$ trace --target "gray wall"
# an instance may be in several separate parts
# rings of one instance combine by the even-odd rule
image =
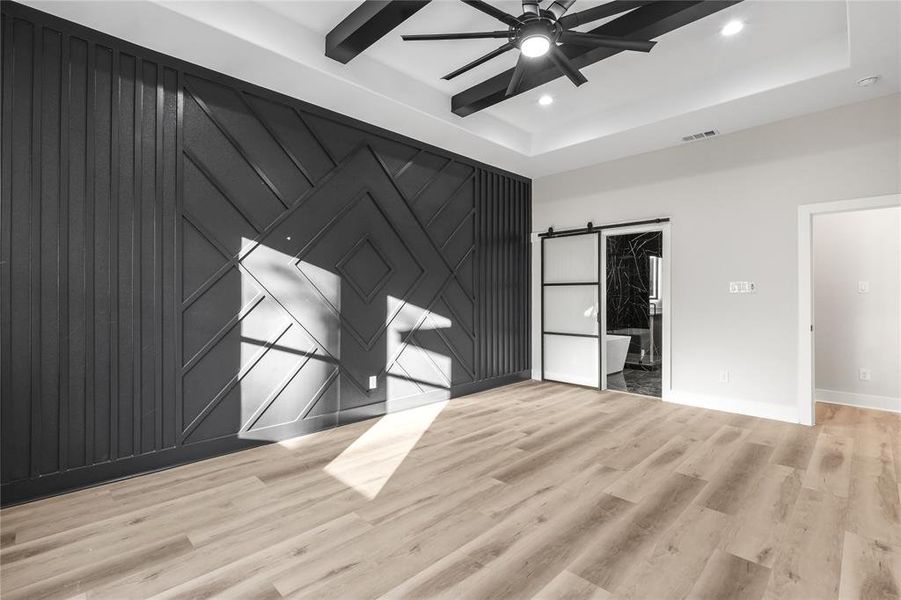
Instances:
[[[672,390],[663,392],[670,400],[792,421],[799,419],[797,391],[798,267],[798,205],[901,192],[901,115],[898,110],[898,94],[733,133],[711,139],[534,180],[534,229],[559,228],[671,216]],[[729,281],[754,281],[758,285],[755,294],[728,294]],[[729,382],[720,382],[721,370],[730,370]],[[532,337],[537,341],[537,306]]]
[[[2,500],[6,503],[312,431],[512,381],[529,368],[528,305],[529,181],[294,100],[134,46],[13,3],[3,3],[3,164],[0,309],[2,317]]]

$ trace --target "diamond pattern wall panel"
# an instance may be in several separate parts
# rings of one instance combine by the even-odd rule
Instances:
[[[2,3],[3,129],[0,325],[2,392],[2,493],[6,503],[295,435],[511,381],[528,370],[528,288],[529,182],[441,150],[118,40],[11,2]]]

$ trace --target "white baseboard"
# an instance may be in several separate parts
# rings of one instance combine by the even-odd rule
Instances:
[[[568,383],[581,386],[590,387],[597,387],[598,384],[597,379],[587,378],[571,378],[570,374],[563,373],[545,372],[544,375],[544,380],[546,380],[563,383]]]
[[[668,390],[663,393],[663,400],[667,402],[763,418],[793,423],[799,423],[798,407],[794,405],[781,405],[742,399],[696,393],[677,390]]]
[[[865,394],[846,392],[831,390],[817,389],[815,399],[820,402],[845,405],[863,408],[895,412],[901,412],[901,398],[896,397]]]

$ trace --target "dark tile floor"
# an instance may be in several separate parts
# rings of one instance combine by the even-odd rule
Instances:
[[[626,367],[622,372],[608,375],[607,378],[608,389],[622,391],[656,397],[661,397],[662,380],[661,382],[662,371],[658,369],[650,371],[641,369],[634,369]]]

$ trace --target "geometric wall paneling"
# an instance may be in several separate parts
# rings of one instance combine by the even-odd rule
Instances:
[[[187,219],[182,220],[183,263],[182,288],[185,298],[189,297],[212,278],[220,270],[229,264],[229,256],[223,254]]]
[[[7,503],[218,454],[512,381],[528,371],[529,181],[245,83],[149,51],[14,3],[3,3],[2,191],[0,245],[2,496]]]
[[[298,111],[289,106],[266,99],[251,93],[244,93],[244,98],[259,120],[283,148],[285,152],[313,186],[334,167],[334,163],[303,119]]]
[[[354,126],[300,110],[299,113],[315,139],[336,164],[365,143],[375,150],[393,176],[397,176],[421,150],[414,146],[395,140],[385,138]]]
[[[288,206],[312,185],[300,163],[294,163],[265,125],[257,116],[252,107],[239,92],[198,77],[186,76],[186,85],[192,98],[203,108],[203,112],[228,141],[215,138],[216,143],[227,142],[219,147],[224,151],[232,145],[265,186],[277,197],[283,207],[275,207],[278,211]],[[211,164],[222,165],[220,157],[211,157]]]

